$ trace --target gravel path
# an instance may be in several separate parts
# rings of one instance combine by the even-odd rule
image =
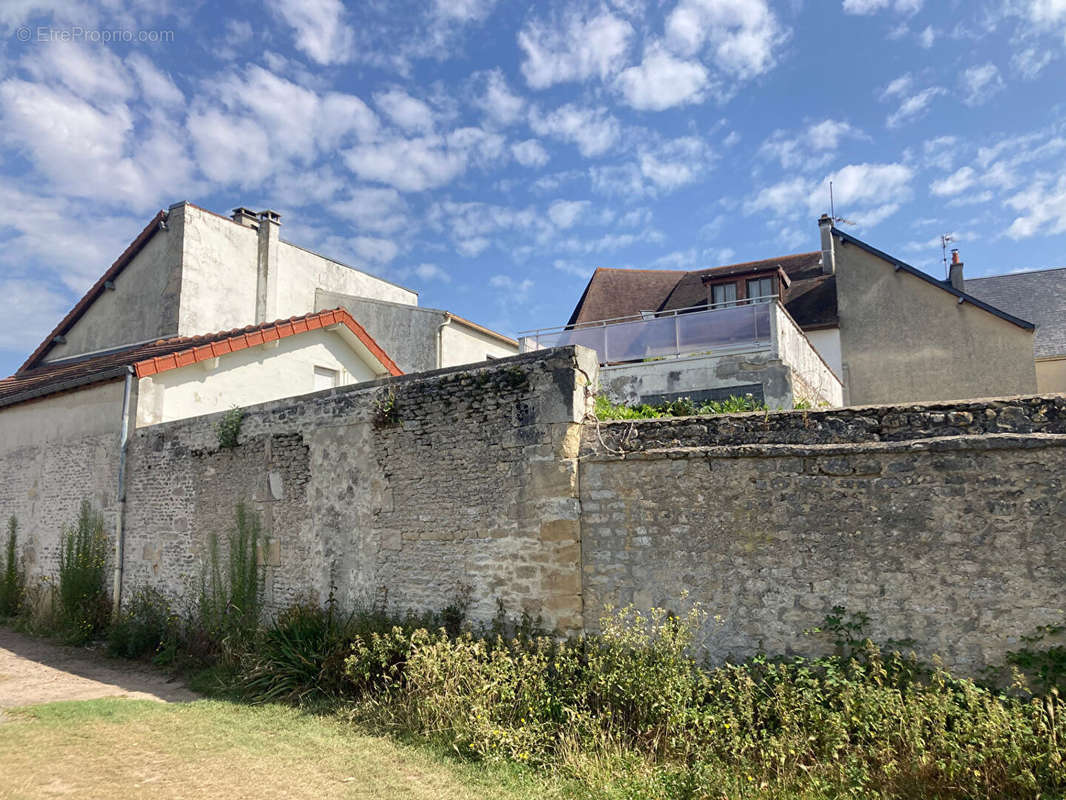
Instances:
[[[178,681],[143,665],[107,658],[88,649],[65,646],[0,627],[0,721],[4,717],[2,709],[65,700],[82,700],[115,696],[171,702],[191,701],[199,697]]]

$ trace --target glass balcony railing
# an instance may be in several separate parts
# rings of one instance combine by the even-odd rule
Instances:
[[[538,329],[519,334],[522,352],[558,346],[582,345],[596,350],[601,365],[709,353],[762,349],[772,345],[772,314],[776,297],[750,299],[747,304],[714,309],[699,307],[626,318],[585,323],[569,328]]]

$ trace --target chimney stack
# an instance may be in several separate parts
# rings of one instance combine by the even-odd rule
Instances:
[[[236,222],[242,225],[253,228],[258,228],[258,218],[255,212],[245,207],[234,208],[231,214],[231,219]]]
[[[258,213],[258,256],[256,318],[257,323],[274,321],[278,317],[277,291],[279,238],[281,214],[272,210],[265,210]]]
[[[827,214],[822,214],[818,221],[820,231],[822,260],[822,272],[825,274],[835,274],[835,257],[833,233],[833,219]]]
[[[952,249],[952,258],[949,269],[949,281],[951,286],[958,291],[965,291],[964,286],[963,268],[964,264],[959,260],[958,249]]]

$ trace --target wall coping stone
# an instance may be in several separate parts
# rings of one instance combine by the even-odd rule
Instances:
[[[785,445],[796,447],[823,445],[868,446],[873,443],[997,436],[1001,434],[1059,436],[1066,437],[1066,394],[993,398],[969,401],[851,407],[814,410],[757,412],[710,416],[608,421],[584,426],[581,457],[617,458],[622,451],[630,458],[633,453],[686,448],[708,448],[753,445]]]

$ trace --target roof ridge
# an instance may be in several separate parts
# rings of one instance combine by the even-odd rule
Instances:
[[[177,344],[186,342],[192,343],[209,339],[236,336],[242,334],[255,332],[287,323],[290,323],[332,313],[338,311],[348,312],[341,307],[319,311],[261,322],[239,327],[189,336],[180,336],[164,338],[152,341],[152,345]]]
[[[1017,270],[1012,272],[966,278],[965,281],[973,281],[991,279],[1007,278],[1032,274],[1057,271],[1066,271],[1066,266],[1057,267],[1039,268]]]

